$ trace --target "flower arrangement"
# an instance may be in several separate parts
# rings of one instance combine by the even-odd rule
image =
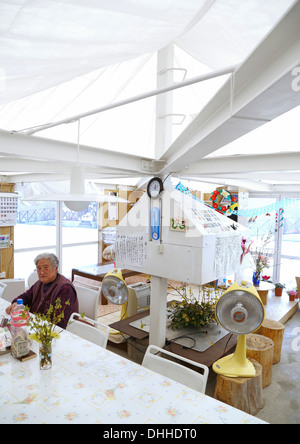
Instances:
[[[51,368],[52,362],[51,358],[52,352],[52,343],[53,339],[59,339],[60,335],[55,331],[56,327],[64,317],[64,312],[67,306],[70,305],[70,301],[66,301],[64,307],[62,306],[60,298],[57,298],[55,304],[50,306],[46,314],[42,314],[34,313],[34,316],[30,316],[27,325],[32,333],[29,335],[29,339],[34,340],[40,344],[40,365],[41,369],[46,369]],[[22,316],[26,316],[26,311],[29,312],[29,307],[27,307]]]
[[[259,242],[254,243],[254,249],[251,249],[250,253],[251,255],[253,264],[256,271],[260,273],[266,268],[269,268],[270,264],[270,258],[272,258],[274,254],[274,252],[266,247],[271,241],[273,236],[273,232],[270,230],[267,234],[263,235],[261,241]]]
[[[46,314],[38,314],[34,313],[34,316],[30,316],[27,325],[33,333],[28,337],[31,339],[36,341],[40,343],[48,344],[54,339],[59,339],[60,335],[55,331],[56,326],[64,317],[64,311],[66,306],[70,305],[70,301],[66,301],[64,307],[62,307],[61,300],[60,298],[57,298],[54,306],[51,304]],[[28,307],[25,308],[29,311]]]
[[[269,268],[270,266],[269,260],[269,256],[265,254],[260,254],[254,259],[255,261],[255,270],[257,273],[261,273],[265,268]]]
[[[250,251],[252,262],[252,264],[254,271],[253,279],[254,285],[259,285],[260,280],[260,276],[263,270],[270,267],[270,260],[274,255],[274,251],[266,247],[271,242],[273,234],[271,230],[267,234],[263,235],[261,241],[254,244],[254,248]]]
[[[211,298],[208,294],[204,292],[204,295],[201,301],[195,299],[191,288],[187,294],[187,289],[186,286],[179,289],[175,289],[181,296],[183,300],[181,303],[172,303],[172,312],[168,316],[171,321],[170,326],[173,330],[190,327],[203,328],[210,323],[216,322],[215,314],[216,298]]]

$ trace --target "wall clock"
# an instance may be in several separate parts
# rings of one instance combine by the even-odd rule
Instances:
[[[163,190],[163,183],[161,179],[157,177],[153,177],[149,182],[147,188],[147,193],[150,198],[155,199],[159,197]]]

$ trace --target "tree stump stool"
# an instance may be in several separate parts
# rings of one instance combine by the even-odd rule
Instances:
[[[285,327],[282,323],[268,319],[265,319],[262,325],[257,333],[263,336],[270,338],[274,343],[274,347],[273,364],[279,363],[281,359],[281,353],[284,334]]]
[[[249,359],[253,359],[259,363],[262,367],[262,387],[263,389],[267,387],[271,384],[272,380],[272,370],[274,350],[274,342],[270,339],[264,336],[259,335],[255,334],[249,334],[246,336],[247,356]]]
[[[251,415],[256,415],[260,409],[264,408],[264,401],[262,393],[262,367],[259,363],[252,359],[250,361],[254,364],[256,371],[256,376],[253,378],[232,378],[221,375],[217,375],[217,380],[215,390],[214,398],[245,412]]]
[[[264,306],[268,305],[267,304],[268,294],[269,290],[257,290],[259,294],[261,300]]]

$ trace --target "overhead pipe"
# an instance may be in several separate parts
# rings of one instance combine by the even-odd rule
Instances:
[[[58,121],[36,126],[22,130],[16,131],[17,130],[12,131],[12,134],[17,133],[22,133],[28,135],[32,135],[38,132],[42,131],[65,124],[73,123],[83,118],[87,117],[126,105],[158,95],[162,94],[208,80],[235,72],[235,71],[239,65],[234,65],[217,70],[213,72],[201,75],[185,81],[173,84],[169,86],[154,90],[108,105],[80,114]]]

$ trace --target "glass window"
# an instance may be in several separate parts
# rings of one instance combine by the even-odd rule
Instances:
[[[275,216],[274,211],[274,205],[276,202],[276,198],[267,198],[263,197],[259,198],[250,197],[248,204],[249,211],[248,225],[251,241],[253,242],[251,250],[255,250],[256,246],[258,246],[270,235],[269,241],[265,246],[265,251],[271,256],[269,259],[269,267],[263,270],[262,275],[266,275],[272,278],[274,274],[274,263],[276,248]],[[254,265],[250,254],[247,260],[248,260],[249,268],[245,272],[245,278],[250,281],[252,280]]]
[[[281,220],[279,222],[283,229],[282,242],[280,269],[280,280],[285,283],[288,289],[296,287],[295,277],[300,275],[300,199],[295,199],[293,204],[285,208],[284,211],[280,217]]]
[[[15,275],[16,278],[25,278],[25,283],[27,286],[27,280],[30,274],[34,271],[36,267],[35,268],[34,260],[37,256],[45,251],[43,248],[38,250],[31,250],[19,252],[15,253],[14,263]],[[56,249],[55,248],[51,249],[47,249],[47,252],[50,253],[56,254]]]
[[[23,278],[27,279],[30,273],[35,269],[34,258],[39,254],[46,251],[51,252],[56,254],[56,203],[52,202],[42,202],[33,205],[21,202],[19,202],[19,207],[17,224],[14,231],[15,235],[14,245],[15,249],[14,262],[14,276],[17,278]]]
[[[15,249],[38,248],[45,245],[52,246],[56,244],[56,203],[52,202],[45,202],[38,205],[26,205],[21,202],[19,204],[18,219],[15,229]]]
[[[63,203],[62,208],[62,273],[69,278],[71,277],[72,268],[76,268],[87,265],[98,263],[98,204],[92,201],[86,210],[78,212],[70,211]]]
[[[91,245],[84,245],[80,246],[80,245],[75,246],[63,247],[63,253],[62,274],[70,279],[71,277],[73,267],[74,268],[78,268],[83,266],[97,264],[98,262],[98,243]]]
[[[53,253],[58,256],[63,255],[60,259],[61,267],[61,271],[66,277],[71,278],[71,269],[86,265],[98,263],[98,203],[91,203],[86,210],[78,212],[71,211],[64,204],[53,202],[42,202],[36,205],[32,205],[20,202],[19,207],[18,220],[15,230],[15,245],[14,274],[16,278],[23,278],[27,279],[29,275],[35,268],[34,259],[37,255],[45,251]],[[57,220],[57,209],[61,207],[62,221]],[[62,236],[62,245],[57,245],[57,241],[60,231]]]
[[[83,211],[77,212],[69,210],[63,203],[62,208],[62,228],[63,246],[77,243],[94,242],[98,242],[98,226],[97,222],[98,208],[98,204],[94,202],[89,205],[87,209]]]

